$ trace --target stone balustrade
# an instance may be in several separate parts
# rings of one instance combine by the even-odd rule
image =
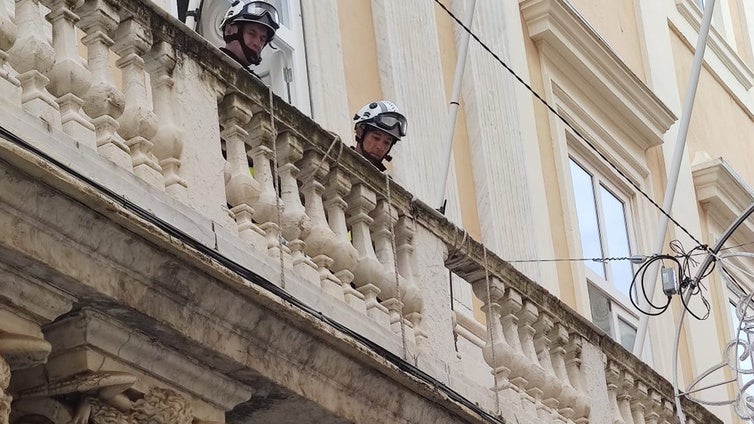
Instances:
[[[18,0],[13,11],[0,1],[0,125],[21,138],[50,133],[30,140],[43,152],[96,181],[100,188],[78,188],[82,191],[108,189],[242,265],[263,263],[266,279],[381,346],[493,414],[517,423],[674,423],[672,391],[668,383],[578,315],[384,175],[379,173],[338,139],[276,96],[260,81],[158,8],[135,0]],[[0,320],[0,423],[7,423],[9,416],[37,415],[65,397],[78,392],[79,406],[67,419],[83,419],[81,414],[125,414],[138,421],[151,401],[176,406],[179,418],[149,418],[161,422],[190,422],[192,415],[217,418],[254,392],[232,378],[233,367],[212,369],[196,378],[229,389],[216,399],[209,389],[191,388],[191,379],[175,376],[192,367],[176,347],[170,373],[160,374],[144,365],[140,370],[93,369],[98,357],[104,366],[120,355],[159,357],[147,341],[135,343],[123,328],[106,322],[126,320],[127,312],[103,318],[103,311],[140,308],[138,304],[97,309],[98,302],[113,303],[116,290],[91,287],[66,294],[72,305],[90,297],[96,311],[29,321],[38,334],[29,339],[6,332]],[[440,287],[447,285],[448,270],[466,280],[481,303],[487,325],[482,336],[456,322],[455,336],[465,339],[465,353],[456,355],[449,329],[439,329],[437,323],[453,315]],[[71,330],[96,325],[101,340],[123,333],[123,352],[115,341],[88,354],[84,374],[58,371],[65,358],[92,344],[96,337],[84,333],[76,343],[67,338]],[[696,422],[716,422],[707,410],[685,401],[686,415]],[[135,271],[157,281],[174,273],[142,266],[130,258]],[[185,388],[186,398],[212,412],[194,413],[175,392]],[[465,377],[464,369],[474,369],[487,377],[480,382]],[[202,306],[208,315],[222,315],[223,305]],[[42,379],[57,369],[61,385]],[[138,228],[137,219],[120,217],[127,228]],[[224,347],[206,344],[187,355]],[[188,284],[167,289],[183,297]],[[47,338],[53,343],[50,363],[41,366],[49,353]],[[123,194],[124,180],[135,189]],[[18,316],[30,315],[17,303]],[[191,332],[175,324],[172,332]],[[123,399],[140,392],[140,400]],[[3,147],[5,160],[13,149]],[[139,314],[159,313],[154,307]]]

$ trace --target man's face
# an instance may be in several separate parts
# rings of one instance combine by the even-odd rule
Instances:
[[[243,42],[258,58],[261,54],[262,50],[266,45],[268,40],[268,30],[266,26],[255,22],[246,22],[228,26],[229,35],[240,31]],[[239,42],[236,40],[225,46],[236,55],[247,66],[250,64],[244,54]]]
[[[394,137],[391,135],[379,129],[370,129],[363,138],[362,145],[362,153],[380,162],[389,151],[393,143]]]

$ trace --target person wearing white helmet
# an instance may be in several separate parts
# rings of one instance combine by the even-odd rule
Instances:
[[[383,164],[383,160],[389,161],[393,158],[388,154],[396,142],[406,135],[407,123],[405,116],[401,114],[395,104],[389,101],[383,100],[366,104],[353,116],[356,145],[354,149],[381,171],[387,169]]]
[[[220,49],[238,62],[245,68],[251,70],[250,66],[257,65],[261,62],[261,55],[263,48],[272,41],[276,31],[280,26],[278,13],[275,7],[265,1],[234,0],[219,25],[219,29],[226,44]]]

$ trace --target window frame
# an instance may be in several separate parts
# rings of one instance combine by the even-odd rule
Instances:
[[[262,61],[260,65],[253,67],[255,73],[264,82],[272,87],[274,93],[307,115],[311,117],[311,105],[309,93],[308,68],[305,50],[302,15],[300,0],[272,0],[280,15],[281,25],[271,43],[262,51]],[[223,45],[222,36],[217,28],[230,4],[222,0],[202,0],[202,14],[195,30],[212,44],[218,47]],[[287,81],[286,69],[290,69],[290,85]],[[281,70],[270,74],[270,69]],[[178,5],[177,0],[173,0],[171,4]],[[179,17],[177,7],[174,16]]]
[[[633,218],[637,193],[626,184],[618,180],[618,176],[592,152],[590,154],[576,147],[576,139],[572,135],[569,139],[569,152],[566,159],[567,167],[568,197],[572,206],[568,213],[574,229],[574,242],[570,249],[574,253],[574,257],[584,258],[582,251],[582,237],[579,227],[578,215],[576,209],[573,182],[570,165],[572,161],[591,177],[592,189],[598,226],[601,257],[611,256],[606,250],[606,235],[602,202],[599,190],[602,187],[622,203],[626,234],[629,250],[629,256],[637,251],[637,236]],[[609,301],[610,318],[610,336],[620,344],[619,323],[621,319],[636,330],[640,317],[633,308],[627,293],[621,292],[613,279],[611,261],[603,262],[605,278],[593,270],[585,263],[576,264],[586,289],[589,317],[593,322],[591,296],[589,292],[590,285]],[[631,270],[635,273],[636,267],[631,265]]]

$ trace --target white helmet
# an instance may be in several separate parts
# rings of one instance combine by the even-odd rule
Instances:
[[[276,31],[280,26],[278,11],[272,4],[259,0],[255,1],[241,0],[234,0],[219,25],[220,32],[225,38],[225,27],[230,24],[245,22],[256,22],[268,28],[268,43],[272,40]]]
[[[363,106],[353,117],[354,125],[355,130],[359,125],[367,125],[386,132],[396,138],[396,142],[406,135],[407,127],[407,121],[405,116],[400,113],[396,105],[390,101],[382,100],[383,101],[373,102]]]

